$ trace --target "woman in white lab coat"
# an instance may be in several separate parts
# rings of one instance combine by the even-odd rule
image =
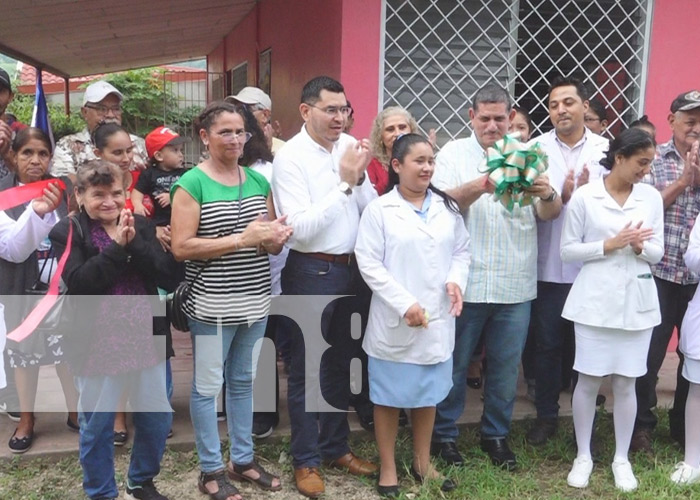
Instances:
[[[397,139],[393,145],[388,192],[367,206],[361,219],[355,251],[360,272],[373,293],[363,347],[369,358],[370,398],[374,404],[375,432],[382,466],[377,489],[382,496],[399,496],[394,451],[400,408],[411,409],[414,444],[413,475],[418,481],[443,477],[430,465],[429,448],[435,413],[435,405],[446,397],[451,387],[452,357],[454,342],[455,317],[461,313],[463,292],[466,286],[470,259],[467,233],[455,201],[429,184],[434,171],[434,152],[427,139],[417,134],[408,134]],[[451,480],[443,480],[442,489],[447,492],[456,486]]]
[[[576,347],[574,369],[580,373],[572,403],[578,453],[567,479],[571,487],[586,488],[593,466],[590,451],[590,442],[597,393],[604,376],[611,375],[614,400],[614,420],[616,447],[612,468],[616,487],[624,491],[633,491],[638,484],[628,460],[628,451],[636,414],[635,379],[646,372],[646,360],[653,327],[660,323],[659,303],[650,265],[658,262],[663,256],[663,205],[660,193],[652,186],[640,182],[650,170],[655,153],[655,143],[649,135],[637,128],[623,131],[612,143],[600,163],[611,173],[578,189],[569,202],[561,242],[561,257],[564,262],[583,261],[583,266],[573,284],[562,313],[563,317],[574,322]]]
[[[686,310],[681,327],[680,350],[684,354],[683,375],[690,383],[685,412],[685,442],[684,461],[677,464],[671,476],[671,480],[678,484],[691,484],[700,481],[700,420],[698,416],[700,412],[700,292],[696,291]],[[695,272],[700,272],[700,215],[696,220],[690,235],[688,247],[684,257],[687,268]]]

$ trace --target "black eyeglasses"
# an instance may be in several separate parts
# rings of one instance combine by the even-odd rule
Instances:
[[[113,106],[107,106],[99,104],[86,103],[84,106],[87,108],[95,110],[98,114],[102,115],[106,115],[110,111],[115,114],[119,114],[123,111],[121,105]]]
[[[309,103],[305,103],[309,106],[317,109],[323,112],[330,117],[335,117],[339,113],[344,116],[347,116],[350,112],[352,108],[345,106],[338,107],[332,106],[324,108],[319,107]]]

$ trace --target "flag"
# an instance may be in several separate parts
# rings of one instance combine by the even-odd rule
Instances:
[[[50,139],[52,146],[55,146],[55,143],[51,128],[48,109],[42,83],[42,72],[40,68],[35,68],[36,74],[36,92],[35,101],[31,123],[31,126],[39,128],[45,132]]]

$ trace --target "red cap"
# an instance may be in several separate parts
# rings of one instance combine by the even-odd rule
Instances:
[[[167,145],[178,145],[187,142],[188,139],[182,137],[167,127],[162,126],[155,129],[145,137],[145,143],[148,156],[152,158],[156,152],[157,152]]]

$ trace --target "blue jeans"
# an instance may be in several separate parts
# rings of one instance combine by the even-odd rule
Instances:
[[[219,326],[206,324],[190,318],[189,324],[192,337],[194,366],[190,405],[190,412],[195,435],[195,441],[202,471],[208,473],[221,470],[223,465],[216,413],[216,400],[225,378],[226,386],[226,408],[231,460],[234,464],[244,465],[253,461],[252,421],[253,413],[253,382],[260,346],[259,342],[264,336],[267,317],[250,325]]]
[[[74,377],[79,394],[80,462],[83,470],[83,489],[90,499],[116,498],[118,494],[114,468],[114,447],[113,440],[115,412],[123,391],[127,391],[132,409],[147,409],[159,410],[169,408],[165,384],[165,361],[151,368],[116,376],[84,376]],[[135,411],[132,415],[134,427],[134,439],[127,479],[130,484],[137,485],[154,478],[159,472],[167,435],[172,425],[172,412],[153,411],[143,412]]]
[[[288,343],[291,360],[288,382],[288,404],[291,426],[291,450],[294,468],[319,467],[321,458],[331,460],[341,457],[350,451],[347,441],[349,430],[346,414],[350,397],[349,368],[351,359],[361,353],[361,338],[352,340],[350,329],[350,316],[358,309],[357,298],[353,295],[362,287],[362,282],[356,267],[352,265],[327,262],[291,251],[282,274],[282,295],[352,295],[332,302],[326,306],[318,301],[310,301],[307,313],[321,319],[321,328],[324,339],[331,347],[321,354],[311,346],[305,350],[304,338],[300,328],[292,321],[288,321],[289,327],[281,331],[281,335],[288,335]],[[306,411],[307,400],[306,385],[320,384],[323,401],[342,411],[330,412]],[[311,363],[309,374],[305,373],[307,363]],[[307,375],[314,380],[306,380]]]
[[[515,304],[465,303],[461,314],[456,320],[456,336],[453,357],[453,386],[447,398],[437,406],[433,435],[433,442],[454,442],[459,435],[456,422],[463,412],[466,398],[466,379],[467,369],[476,345],[483,334],[487,366],[487,372],[484,383],[484,409],[481,422],[481,439],[493,439],[508,436],[516,391],[520,360],[527,335],[531,305],[529,301]]]
[[[535,362],[536,394],[535,403],[538,418],[554,418],[558,416],[559,406],[558,402],[562,384],[562,363],[564,359],[571,359],[571,356],[564,356],[564,348],[574,345],[566,341],[567,337],[574,336],[573,323],[561,317],[564,305],[572,285],[539,281],[537,285],[537,298],[533,301],[530,328],[530,334],[534,336],[536,347]]]

